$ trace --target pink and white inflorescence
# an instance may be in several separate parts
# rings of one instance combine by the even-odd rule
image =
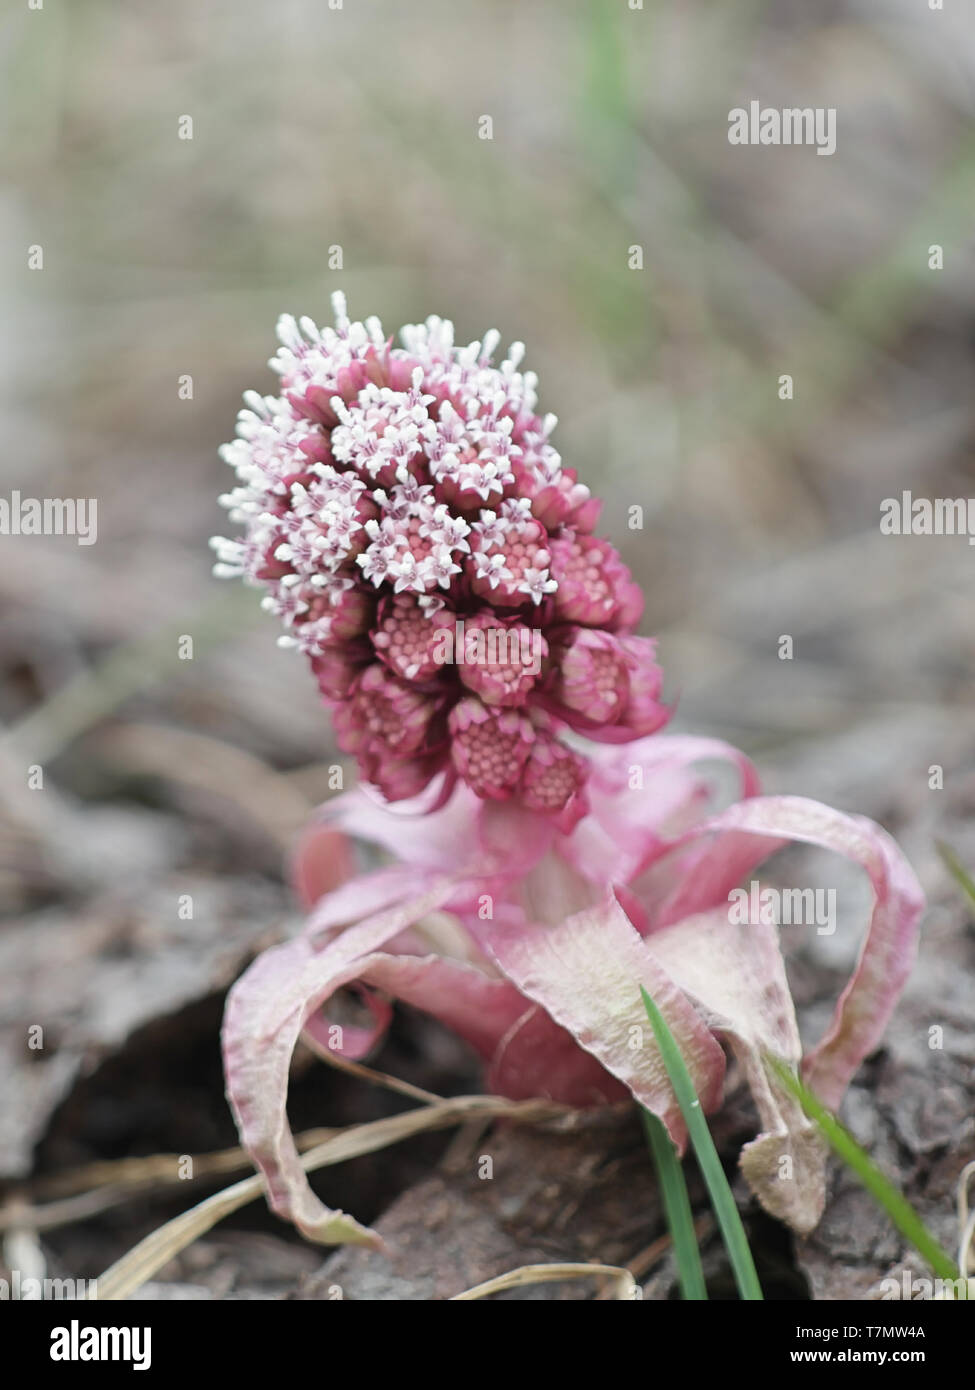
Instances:
[[[334,295],[335,329],[283,315],[277,326],[281,347],[269,363],[282,379],[280,396],[246,392],[235,439],[220,450],[239,482],[221,501],[244,530],[236,539],[214,538],[219,576],[239,576],[267,591],[263,603],[287,628],[281,640],[308,656],[344,751],[356,757],[362,776],[392,802],[416,795],[441,773],[444,796],[459,777],[483,798],[518,801],[570,824],[585,811],[586,757],[564,740],[569,730],[605,742],[623,742],[652,733],[667,720],[653,641],[631,635],[643,609],[640,592],[613,545],[592,535],[600,506],[549,442],[556,417],[536,414],[536,377],[520,370],[524,347],[515,343],[499,366],[492,365],[500,335],[456,347],[451,322],[434,317],[401,330],[402,348],[385,339],[379,320],[349,321],[343,295]]]

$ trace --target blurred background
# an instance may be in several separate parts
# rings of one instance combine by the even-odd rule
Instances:
[[[0,899],[8,921],[0,932],[0,1173],[8,1182],[94,1160],[232,1144],[214,1044],[222,994],[254,950],[295,926],[282,866],[295,831],[326,794],[332,735],[301,659],[280,649],[255,593],[211,579],[207,539],[227,526],[216,500],[232,476],[218,458],[245,388],[272,391],[273,322],[282,310],[328,321],[330,293],[341,287],[355,319],[378,313],[389,332],[434,312],[454,319],[462,342],[493,328],[526,343],[561,454],[605,501],[602,525],[640,579],[682,729],[730,738],[759,760],[769,790],[803,792],[879,818],[900,836],[934,901],[931,941],[945,978],[919,977],[918,999],[972,969],[972,949],[934,844],[939,835],[975,864],[974,553],[964,539],[881,536],[883,498],[975,496],[975,14],[954,3],[933,12],[923,0],[692,0],[630,8],[625,0],[344,0],[169,0],[169,4],[6,0],[1,20],[4,187],[0,191],[3,422],[0,495],[98,498],[98,544],[61,537],[0,537]],[[836,107],[837,151],[728,145],[728,112],[755,99],[765,106]],[[124,1209],[97,1228],[57,1227],[45,1247],[56,1265],[90,1275],[159,1217]],[[408,1072],[423,1051],[455,1087],[466,1063],[443,1036],[416,1028],[393,1038],[385,1065]],[[845,931],[804,948],[797,975],[849,964],[858,936]],[[378,1170],[356,1213],[369,1220],[393,1181]],[[323,1091],[308,1080],[308,1123],[322,1123]],[[43,1049],[24,1047],[30,1026],[44,1027]],[[28,247],[40,245],[44,269],[28,269]],[[781,375],[793,377],[794,400],[779,399]],[[781,636],[793,638],[794,660],[779,660]],[[631,507],[643,507],[643,530],[628,529]],[[928,787],[933,765],[944,768],[944,790]],[[929,269],[930,246],[943,247],[943,269]]]

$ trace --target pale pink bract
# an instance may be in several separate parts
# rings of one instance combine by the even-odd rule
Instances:
[[[264,1175],[272,1207],[317,1241],[377,1243],[377,1237],[350,1216],[324,1208],[308,1186],[285,1117],[290,1056],[300,1036],[317,1050],[330,1047],[327,1001],[343,985],[364,990],[376,1023],[343,1039],[342,1055],[360,1058],[376,1045],[388,1023],[390,995],[432,1014],[469,1041],[486,1062],[488,1088],[513,1098],[546,1097],[579,1107],[633,1098],[663,1119],[679,1148],[685,1143],[685,1127],[642,1008],[640,984],[653,996],[678,1041],[706,1113],[722,1103],[728,1046],[754,1096],[762,1133],[742,1150],[741,1170],[764,1207],[803,1233],[815,1226],[823,1208],[825,1153],[816,1133],[787,1092],[764,1070],[764,1052],[797,1066],[828,1106],[837,1106],[860,1063],[877,1045],[913,963],[923,899],[915,875],[882,828],[804,798],[759,796],[756,772],[741,753],[714,740],[664,735],[595,752],[590,780],[591,810],[569,831],[516,803],[483,801],[459,786],[446,806],[427,812],[427,799],[393,810],[354,790],[330,804],[302,843],[296,871],[311,913],[302,935],[260,956],[230,992],[223,1032],[228,1095],[244,1142]],[[861,866],[871,885],[873,901],[857,964],[820,1042],[803,1056],[776,927],[764,922],[734,926],[729,918],[728,892],[789,840],[831,849]],[[319,897],[336,863],[336,832],[381,848],[394,861]],[[729,760],[739,773],[742,799],[713,815],[696,762]]]

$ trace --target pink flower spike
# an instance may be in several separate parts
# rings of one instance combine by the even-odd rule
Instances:
[[[434,317],[404,329],[397,348],[377,320],[352,321],[340,293],[334,297],[335,328],[284,315],[277,324],[281,347],[270,362],[282,382],[278,397],[247,392],[235,439],[220,451],[237,475],[237,486],[220,500],[244,535],[213,540],[220,577],[240,576],[266,590],[264,604],[286,627],[280,642],[307,657],[333,715],[341,747],[356,756],[361,776],[387,798],[411,799],[450,764],[463,782],[469,757],[446,746],[446,717],[473,691],[487,707],[522,709],[533,721],[547,710],[596,741],[629,741],[660,727],[669,714],[658,700],[658,671],[637,638],[622,659],[610,636],[628,639],[641,615],[642,597],[612,545],[591,535],[600,505],[550,442],[556,417],[536,414],[536,378],[519,370],[525,347],[518,343],[494,366],[497,336],[492,330],[479,344],[458,345],[450,322]],[[456,624],[476,633],[518,633],[518,654],[470,661],[443,659],[441,637]],[[561,704],[546,687],[553,647],[567,623],[590,630],[565,674]],[[471,781],[486,799],[508,794],[508,780]],[[384,671],[411,690],[415,701],[385,683]],[[529,794],[538,805],[543,792],[533,773]],[[611,675],[599,663],[608,649],[615,655]],[[412,740],[427,711],[430,733]],[[569,757],[558,759],[564,771],[579,765]],[[624,687],[632,691],[624,714],[621,703]]]

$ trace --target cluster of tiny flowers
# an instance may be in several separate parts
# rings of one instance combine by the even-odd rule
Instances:
[[[239,576],[265,590],[264,604],[287,629],[280,641],[306,654],[333,715],[338,743],[389,801],[412,797],[442,773],[444,796],[460,777],[482,798],[519,800],[570,825],[585,809],[586,758],[563,739],[567,731],[618,743],[652,732],[666,720],[652,641],[631,636],[643,608],[640,592],[612,545],[592,535],[600,506],[549,442],[556,417],[536,414],[536,377],[520,370],[524,347],[516,343],[496,367],[497,332],[465,347],[455,346],[452,323],[434,317],[401,330],[402,347],[393,347],[376,319],[350,323],[342,294],[336,294],[334,329],[284,315],[277,326],[281,347],[269,363],[282,380],[277,397],[246,392],[235,439],[220,451],[237,475],[237,486],[220,501],[244,531],[235,539],[214,538],[219,576]]]

